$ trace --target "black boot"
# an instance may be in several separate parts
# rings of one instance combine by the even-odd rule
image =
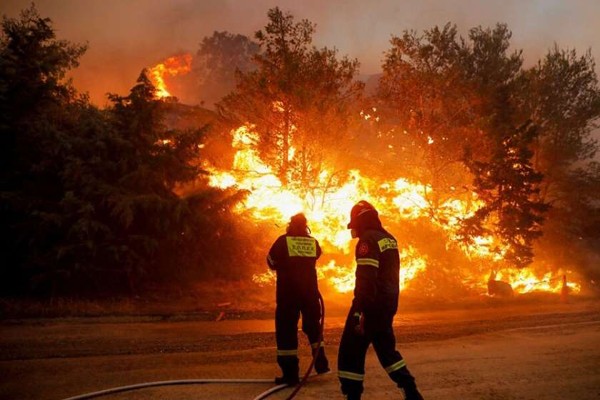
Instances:
[[[295,356],[278,356],[277,360],[280,367],[282,371],[282,377],[275,377],[275,384],[286,384],[290,386],[296,386],[299,382],[299,359]]]
[[[408,389],[403,389],[404,391],[404,400],[424,400],[423,397],[419,391],[415,386],[414,388]]]
[[[407,367],[402,367],[402,368],[391,373],[390,376],[396,383],[398,387],[402,390],[404,394],[405,400],[423,400],[423,398],[416,386],[415,380],[410,372]]]
[[[363,390],[363,381],[356,381],[343,378],[340,378],[342,392],[345,400],[360,400]]]
[[[324,350],[321,346],[317,351],[316,359],[314,364],[315,370],[317,374],[324,374],[330,372],[330,367],[329,369],[328,361],[325,355]]]
[[[409,388],[405,388],[403,389],[405,396],[405,400],[424,400],[423,396],[422,396],[418,390],[415,385],[415,387]]]

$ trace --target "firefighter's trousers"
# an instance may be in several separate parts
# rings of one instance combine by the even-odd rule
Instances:
[[[415,380],[409,371],[401,355],[395,348],[395,338],[392,326],[393,313],[385,318],[384,321],[369,321],[369,315],[365,316],[365,334],[361,335],[354,330],[356,325],[353,308],[347,318],[340,344],[338,358],[338,374],[341,385],[342,392],[350,398],[359,398],[363,391],[363,384],[365,373],[365,359],[368,347],[372,343],[379,361],[390,377],[401,388],[407,390],[416,390]]]
[[[302,313],[302,330],[307,336],[312,348],[313,354],[316,352],[317,356],[315,363],[315,370],[319,373],[329,370],[327,359],[324,352],[324,344],[320,338],[320,325],[321,309],[318,297],[303,299],[295,301],[281,301],[277,303],[275,319],[276,329],[277,355],[277,361],[282,371],[284,377],[298,377],[299,373],[298,361],[298,339],[297,334],[300,315]]]

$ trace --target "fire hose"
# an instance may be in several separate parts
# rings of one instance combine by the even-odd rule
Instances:
[[[67,398],[63,400],[80,400],[89,399],[106,395],[117,393],[151,387],[177,385],[201,384],[222,383],[271,383],[272,379],[185,379],[181,380],[157,381],[118,387],[108,389],[89,393]]]
[[[178,385],[203,384],[224,383],[238,384],[259,383],[272,383],[273,379],[186,379],[182,380],[155,381],[112,388],[70,397],[63,400],[84,400],[102,396],[151,387]],[[319,346],[313,353],[311,362],[305,374],[302,379],[291,394],[285,400],[291,400],[299,391],[306,382],[314,366],[319,349]],[[287,387],[287,384],[281,384],[271,388],[255,397],[253,400],[262,400],[279,391]],[[324,322],[324,315],[325,311],[323,298],[319,292],[319,298],[321,309],[320,328],[318,344],[320,345],[323,340]]]

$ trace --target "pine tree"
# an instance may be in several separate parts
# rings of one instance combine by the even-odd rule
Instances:
[[[465,156],[465,163],[474,176],[474,191],[485,205],[477,210],[473,216],[464,220],[461,233],[468,243],[478,236],[497,236],[503,248],[491,249],[501,254],[508,264],[522,269],[533,261],[533,241],[542,235],[541,226],[544,220],[544,214],[548,209],[548,205],[539,200],[539,185],[543,176],[532,168],[531,161],[533,153],[530,149],[531,144],[537,135],[535,127],[529,124],[512,131],[506,131],[506,136],[498,139],[493,148],[491,159],[484,161],[476,161],[468,151]]]

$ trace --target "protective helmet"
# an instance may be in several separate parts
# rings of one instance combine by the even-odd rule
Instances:
[[[307,219],[303,213],[299,213],[292,216],[288,225],[287,230],[288,233],[299,234],[297,235],[305,234],[309,232],[307,225]]]
[[[290,225],[301,226],[305,226],[307,225],[307,221],[306,216],[302,213],[297,213],[290,218]]]
[[[361,200],[352,207],[350,214],[350,221],[347,226],[348,229],[357,229],[359,220],[361,216],[367,213],[376,213],[373,215],[377,218],[378,214],[374,206],[367,202],[368,201]]]

